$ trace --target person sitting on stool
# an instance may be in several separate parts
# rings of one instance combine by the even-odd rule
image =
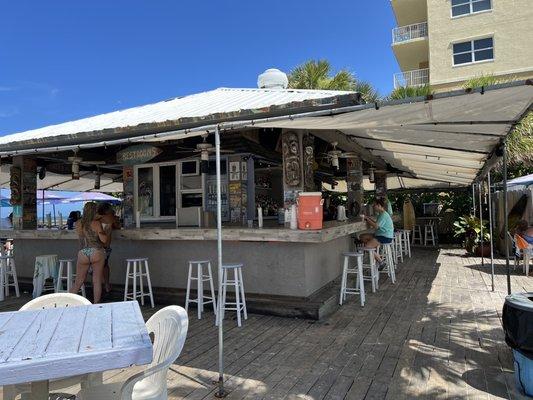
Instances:
[[[365,247],[377,249],[374,255],[380,269],[386,266],[378,253],[378,251],[380,244],[387,244],[391,243],[394,237],[394,227],[392,219],[386,209],[387,207],[386,200],[382,198],[376,198],[373,203],[373,209],[376,215],[376,221],[367,216],[364,216],[364,220],[372,227],[376,229],[374,234],[364,234],[360,236],[360,240],[364,243]]]

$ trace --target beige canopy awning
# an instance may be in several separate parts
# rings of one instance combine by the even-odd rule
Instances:
[[[461,91],[434,95],[432,99],[420,98],[381,104],[358,106],[335,110],[329,115],[306,116],[280,120],[254,122],[253,126],[306,130],[318,132],[328,130],[338,131],[397,170],[404,181],[398,180],[397,185],[411,188],[420,187],[438,187],[467,186],[473,182],[504,138],[531,107],[533,100],[533,89],[532,85],[517,82],[468,93]]]

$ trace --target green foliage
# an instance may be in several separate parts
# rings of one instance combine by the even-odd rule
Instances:
[[[423,85],[421,86],[407,86],[403,87],[403,86],[397,88],[392,91],[388,97],[389,100],[395,100],[409,98],[413,97],[426,96],[431,95],[433,92],[429,85]]]
[[[516,79],[510,78],[498,78],[491,74],[487,75],[480,75],[469,79],[463,84],[463,88],[468,89],[472,89],[484,87],[494,85],[511,81]]]
[[[467,251],[472,252],[474,247],[481,242],[481,237],[482,225],[483,227],[483,240],[486,242],[490,240],[490,236],[488,232],[488,226],[485,220],[481,225],[480,219],[474,216],[466,215],[459,218],[454,224],[454,237],[462,237],[464,240],[464,246]]]
[[[293,69],[288,75],[289,83],[289,88],[300,89],[340,90],[351,91],[356,91],[361,93],[363,99],[367,102],[374,102],[380,97],[376,90],[370,83],[358,80],[352,72],[346,69],[343,69],[332,75],[332,67],[328,60],[309,60]]]

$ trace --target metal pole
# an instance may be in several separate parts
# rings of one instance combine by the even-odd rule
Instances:
[[[505,256],[506,263],[507,281],[507,289],[509,296],[511,293],[511,284],[510,271],[509,254],[508,231],[508,212],[507,189],[507,166],[506,143],[504,139],[502,147],[503,147],[503,197],[504,219],[504,234]]]
[[[491,178],[490,173],[491,175],[490,168],[487,175],[488,189],[488,202],[489,224],[490,246],[491,268],[491,279],[492,291],[494,292],[494,264],[493,243],[493,228],[492,223],[493,225],[492,211],[491,188]]]
[[[479,203],[478,201],[479,207],[480,228],[480,238],[481,258],[481,265],[484,266],[483,245],[484,244],[483,237],[484,232],[483,231],[483,221],[482,214],[483,210],[482,203],[482,185],[481,181],[478,185]]]
[[[216,178],[217,216],[217,241],[218,263],[218,320],[219,364],[218,390],[215,396],[218,397],[225,397],[224,382],[224,371],[223,348],[223,319],[221,318],[222,314],[222,229],[221,194],[221,182],[220,137],[219,127],[215,126],[215,142],[216,164]]]
[[[472,213],[471,213],[474,217],[476,214],[475,195],[475,184],[472,184]]]

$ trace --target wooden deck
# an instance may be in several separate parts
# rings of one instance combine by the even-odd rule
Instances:
[[[506,290],[503,260],[499,260],[496,269],[496,292],[490,292],[490,266],[481,267],[480,259],[463,257],[462,249],[431,250],[415,249],[411,258],[399,266],[396,285],[381,279],[380,291],[368,294],[366,307],[361,308],[357,297],[350,297],[348,303],[326,320],[318,322],[252,314],[240,329],[233,320],[226,320],[225,352],[227,399],[304,399],[308,400],[445,398],[466,399],[522,399],[514,388],[512,355],[505,343],[501,323],[501,311]],[[169,399],[214,399],[214,382],[217,378],[217,333],[211,313],[198,322],[192,309],[189,333],[183,352],[168,374]],[[533,291],[533,277],[514,274],[512,278],[513,291]],[[0,304],[0,311],[15,310],[29,298],[10,299]],[[131,374],[131,370],[104,373],[105,381],[118,381]],[[153,311],[145,308],[142,312],[147,319]]]

